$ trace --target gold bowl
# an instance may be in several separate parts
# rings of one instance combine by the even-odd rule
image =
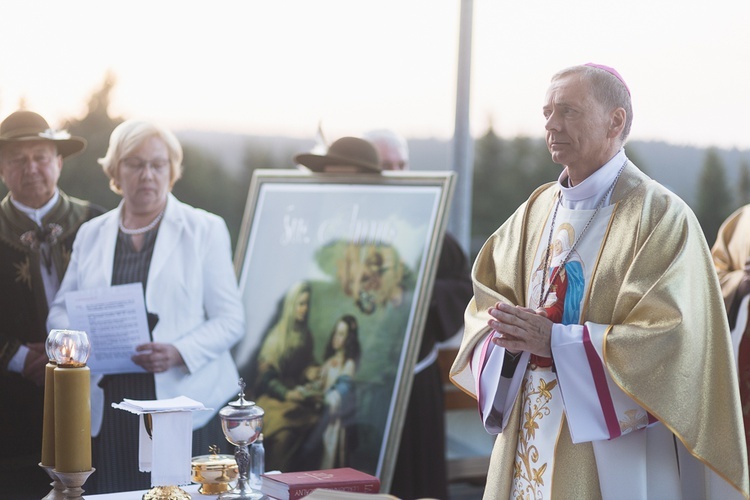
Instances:
[[[192,477],[192,482],[201,484],[198,491],[201,494],[210,495],[214,495],[226,492],[232,489],[230,482],[235,480],[238,475],[238,467],[235,459],[233,455],[219,454],[211,454],[193,457],[191,463]]]

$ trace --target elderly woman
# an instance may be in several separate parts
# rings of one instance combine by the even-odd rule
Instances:
[[[126,412],[112,408],[111,403],[127,398],[141,400],[170,398],[185,395],[215,410],[194,412],[193,454],[207,453],[209,444],[221,444],[224,440],[216,412],[237,393],[238,373],[229,350],[244,334],[244,313],[231,260],[230,240],[226,225],[220,217],[181,203],[169,192],[181,175],[182,149],[176,137],[169,131],[148,122],[127,120],[113,131],[106,156],[99,160],[110,180],[111,189],[123,197],[117,208],[83,225],[75,242],[69,268],[49,313],[48,328],[68,327],[65,299],[66,292],[139,282],[143,284],[152,342],[139,345],[132,360],[147,372],[109,375],[92,379],[92,452],[96,473],[87,480],[86,492],[95,493],[150,488],[150,475],[138,472],[138,419]]]

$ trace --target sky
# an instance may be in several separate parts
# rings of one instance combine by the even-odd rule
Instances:
[[[115,116],[156,120],[177,131],[187,129],[312,138],[320,122],[328,142],[345,135],[359,135],[372,128],[390,128],[410,138],[452,138],[455,126],[460,0],[210,0],[129,0],[4,0],[0,28],[0,115],[6,117],[24,100],[28,109],[42,113],[52,125],[84,116],[89,95],[100,87],[108,70],[116,79],[110,111]],[[664,141],[682,145],[750,149],[750,2],[739,0],[632,0],[628,2],[604,0],[527,0],[523,1],[473,0],[470,106],[470,131],[475,138],[484,134],[491,123],[501,137],[543,136],[542,102],[552,74],[565,67],[591,61],[616,67],[631,88],[634,108],[632,139]]]

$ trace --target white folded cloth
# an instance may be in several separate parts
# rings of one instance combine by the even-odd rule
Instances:
[[[193,425],[192,412],[210,410],[201,403],[184,396],[174,398],[158,400],[135,400],[125,399],[120,403],[112,403],[112,407],[128,411],[140,416],[139,437],[139,471],[144,472],[151,472],[151,486],[179,486],[191,484],[192,439]],[[151,432],[145,427],[145,421],[148,416],[151,420]]]
[[[152,424],[151,437],[143,423],[146,415],[141,419],[139,435],[139,470],[143,472],[151,472],[151,486],[179,486],[191,484],[192,428],[192,411],[177,411],[173,412],[164,412],[150,413]]]

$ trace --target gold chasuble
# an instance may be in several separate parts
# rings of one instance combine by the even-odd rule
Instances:
[[[586,285],[580,307],[580,323],[604,332],[596,346],[610,382],[627,397],[634,408],[618,407],[619,426],[609,444],[628,437],[662,428],[667,439],[646,433],[649,454],[657,445],[674,458],[677,443],[731,486],[724,486],[748,498],[748,471],[736,373],[725,310],[713,263],[699,223],[684,202],[627,162],[612,194],[611,205],[599,213],[602,220],[580,245],[582,267]],[[600,478],[618,471],[597,469],[608,462],[594,451],[603,447],[584,439],[574,445],[560,391],[560,381],[551,368],[529,364],[503,432],[497,435],[488,472],[484,498],[533,498],[582,499],[601,498]],[[471,364],[476,348],[481,349],[490,332],[488,311],[497,301],[534,308],[538,305],[537,287],[540,249],[547,245],[549,220],[559,192],[557,182],[540,187],[486,242],[472,268],[474,295],[466,310],[464,338],[451,370],[451,380],[476,399],[477,388]],[[563,276],[552,293],[571,292],[571,276]],[[644,430],[648,418],[661,422]],[[552,433],[543,422],[556,422]],[[564,250],[566,234],[561,234],[561,245]],[[707,496],[692,490],[698,499]]]

